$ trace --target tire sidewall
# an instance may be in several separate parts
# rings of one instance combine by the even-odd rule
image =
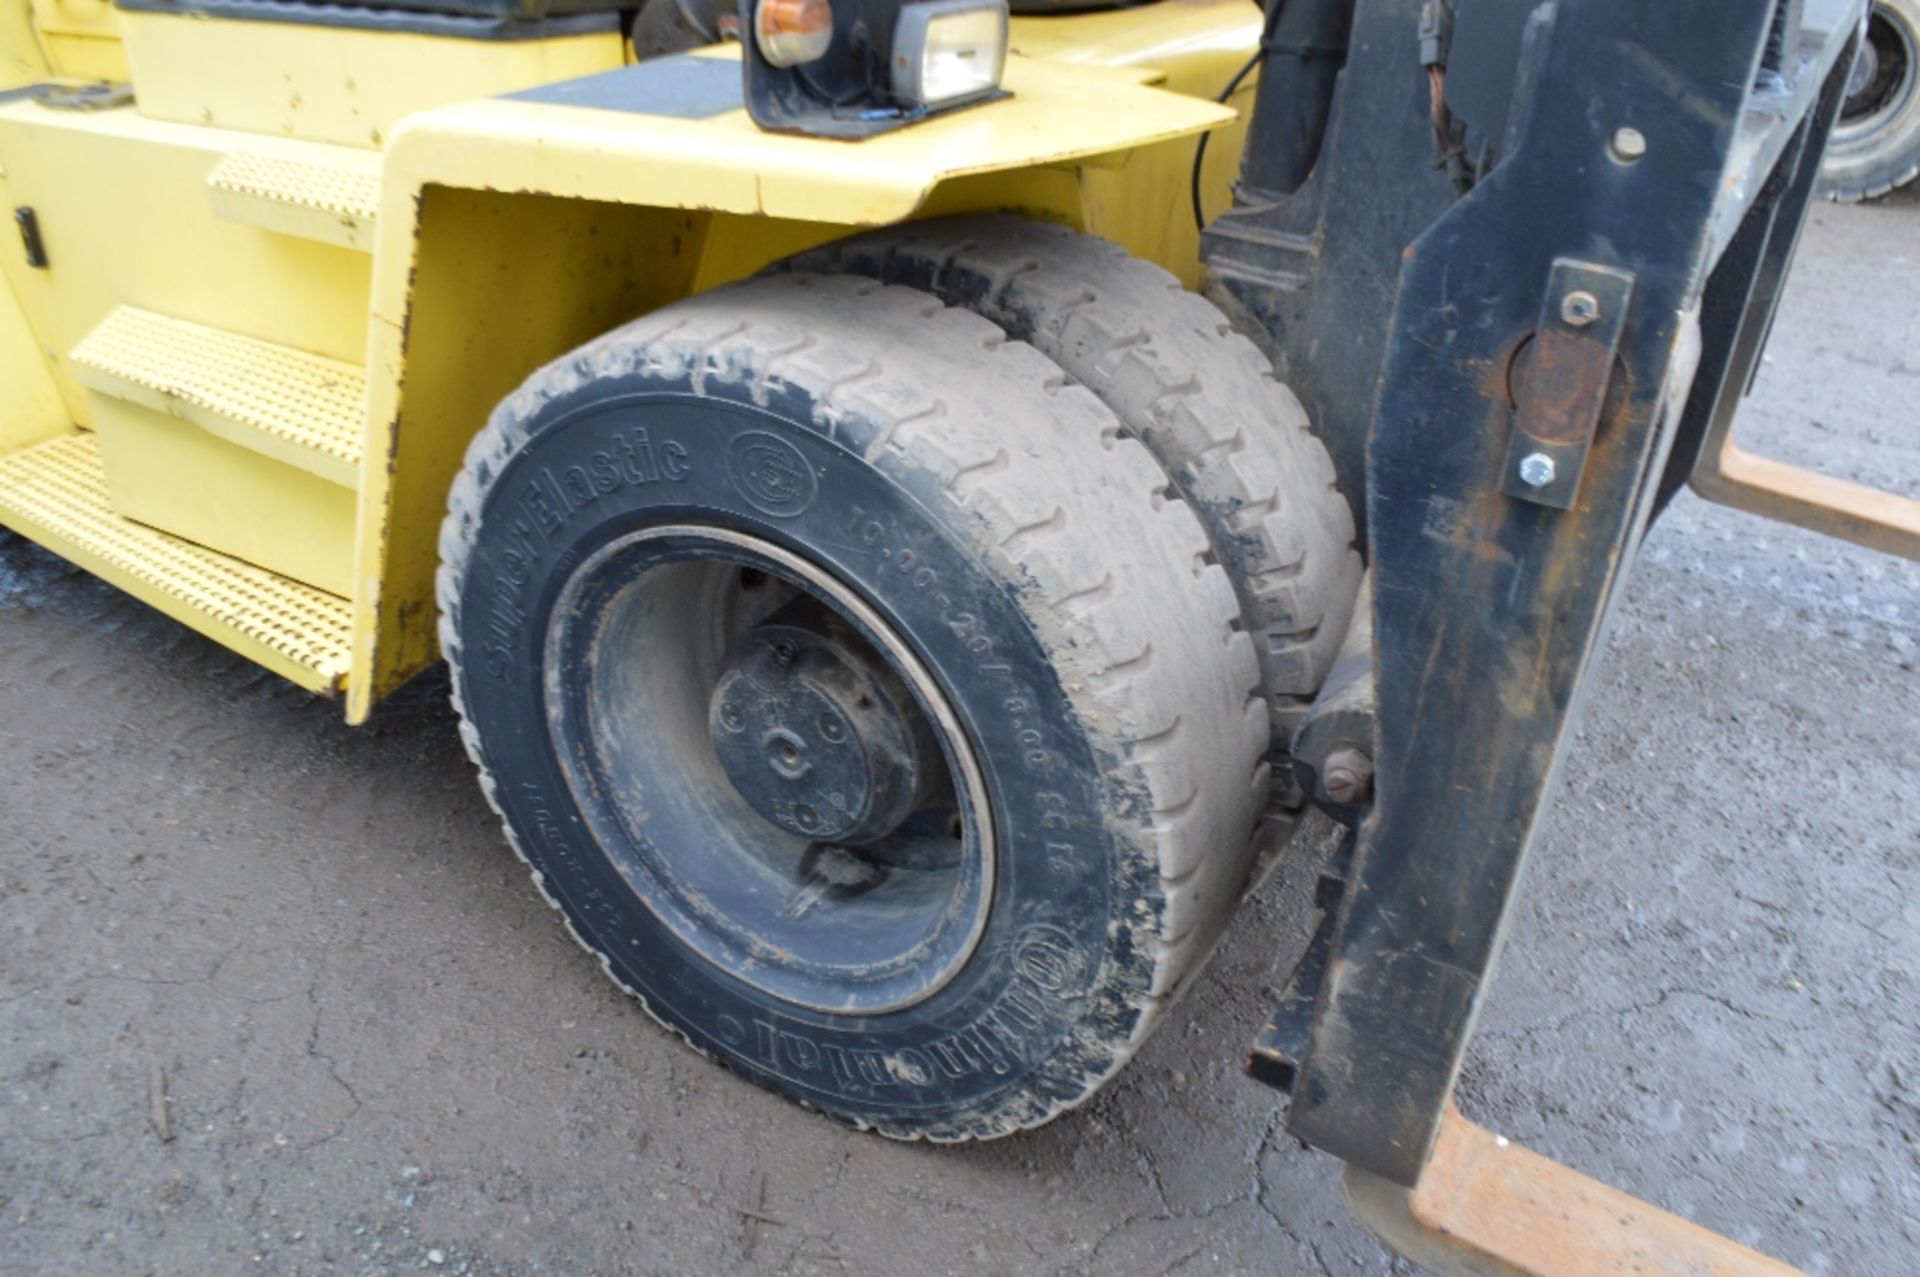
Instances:
[[[1912,85],[1894,120],[1870,135],[1849,139],[1836,130],[1823,157],[1819,179],[1822,192],[1831,196],[1853,198],[1879,193],[1912,177],[1920,162],[1920,84]],[[1872,10],[1907,30],[1916,61],[1909,66],[1908,77],[1920,77],[1920,0],[1876,0]]]
[[[509,828],[578,936],[653,1013],[699,1048],[801,1101],[899,1133],[957,1138],[1043,1117],[1083,1096],[1088,1078],[1112,1071],[1134,1031],[1151,977],[1158,881],[1154,857],[1129,832],[1145,824],[1144,803],[1061,681],[1020,585],[930,474],[879,448],[875,465],[862,458],[876,428],[841,414],[826,437],[801,391],[756,406],[745,390],[642,370],[608,377],[603,368],[584,386],[538,406],[522,426],[524,442],[489,481],[458,586],[462,697]],[[604,544],[644,527],[710,522],[761,537],[818,562],[880,613],[908,642],[945,692],[982,768],[995,824],[998,863],[987,926],[967,966],[921,1003],[879,1016],[843,1017],[782,1003],[711,966],[656,921],[612,860],[594,845],[547,728],[545,650],[552,611],[571,572]],[[751,457],[782,457],[799,480],[767,484]]]

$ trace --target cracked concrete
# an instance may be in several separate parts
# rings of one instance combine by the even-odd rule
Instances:
[[[1240,1076],[1237,1063],[1305,937],[1311,867],[1290,862],[1238,917],[1218,960],[1139,1058],[1089,1107],[1031,1135],[968,1149],[895,1145],[835,1128],[700,1061],[638,1012],[566,938],[503,843],[459,748],[439,679],[408,688],[366,729],[15,539],[0,541],[0,1272],[688,1272],[1407,1273],[1343,1216],[1333,1163],[1288,1138],[1274,1096]],[[1467,1113],[1506,1134],[1815,1271],[1840,1277],[1906,1277],[1920,1248],[1920,807],[1914,736],[1920,713],[1920,568],[1683,498],[1649,542],[1577,740],[1460,1087]],[[1912,379],[1920,335],[1920,198],[1818,210],[1745,429],[1760,448],[1920,495]],[[164,1069],[173,1141],[161,1143],[149,1115],[152,1066]]]

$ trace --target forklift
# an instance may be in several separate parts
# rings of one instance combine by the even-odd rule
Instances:
[[[1781,1272],[1782,1266],[1507,1143],[1461,1118],[1449,1098],[1505,921],[1614,604],[1646,529],[1679,490],[1920,558],[1920,505],[1746,453],[1732,434],[1866,30],[1867,0],[1087,0],[0,0],[0,183],[18,238],[0,257],[0,523],[366,722],[383,698],[441,660],[485,798],[574,938],[665,1028],[745,1077],[839,1121],[905,1140],[976,1141],[1039,1126],[1085,1100],[1124,1065],[1197,976],[1238,904],[1313,826],[1340,833],[1318,879],[1319,926],[1249,1054],[1249,1072],[1289,1095],[1289,1131],[1346,1163],[1349,1205],[1389,1245],[1439,1273]]]

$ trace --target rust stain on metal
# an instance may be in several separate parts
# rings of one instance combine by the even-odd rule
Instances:
[[[1527,348],[1529,356],[1518,371],[1518,397],[1521,429],[1540,442],[1565,445],[1579,443],[1592,434],[1607,385],[1612,352],[1601,343],[1570,329],[1551,327],[1539,332]]]

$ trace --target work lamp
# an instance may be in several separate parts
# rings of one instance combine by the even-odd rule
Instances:
[[[997,90],[1003,73],[1009,37],[1009,13],[1006,0],[927,0],[902,6],[894,31],[892,58],[892,91],[899,101],[932,109],[958,104]]]
[[[861,138],[901,127],[936,113],[1000,98],[1010,33],[1008,0],[740,0],[740,24],[744,36],[745,102],[754,121],[766,128],[823,136]]]

